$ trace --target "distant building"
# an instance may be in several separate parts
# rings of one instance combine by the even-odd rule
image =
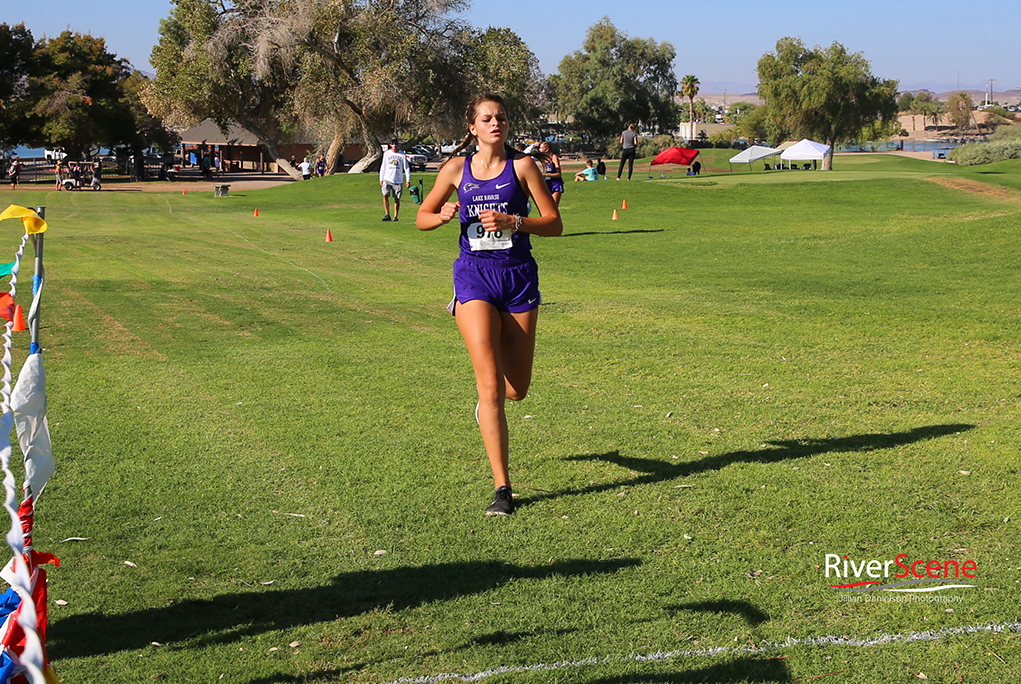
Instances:
[[[196,126],[180,132],[181,142],[175,157],[187,164],[193,153],[197,159],[202,153],[215,152],[221,157],[223,170],[231,172],[248,171],[280,173],[281,170],[265,148],[253,134],[235,125],[230,125],[225,136],[211,120],[206,120]],[[299,160],[312,153],[315,148],[315,143],[306,137],[298,136],[296,141],[279,145],[278,149],[283,158],[288,159],[292,156]],[[347,144],[343,152],[345,160],[350,161],[362,158],[362,146],[357,144]]]

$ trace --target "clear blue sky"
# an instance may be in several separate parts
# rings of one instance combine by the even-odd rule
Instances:
[[[753,2],[747,0],[683,3],[672,0],[646,0],[634,5],[610,0],[519,0],[508,2],[476,0],[466,17],[475,27],[508,26],[520,35],[538,57],[544,73],[555,73],[562,57],[580,48],[587,29],[605,15],[627,35],[672,43],[679,54],[675,62],[676,75],[695,74],[705,86],[717,85],[731,93],[752,92],[756,83],[755,64],[783,36],[800,37],[807,45],[841,43],[850,50],[864,52],[877,76],[898,79],[905,90],[924,87],[940,92],[958,87],[984,90],[986,79],[993,78],[996,91],[1021,87],[1021,60],[1018,55],[1021,26],[1021,0],[987,0],[974,6],[945,0],[831,2],[827,0],[800,0]],[[109,49],[142,70],[152,71],[147,59],[158,36],[159,21],[170,12],[169,0],[0,0],[0,23],[25,23],[35,36],[55,35],[67,28],[104,37]]]

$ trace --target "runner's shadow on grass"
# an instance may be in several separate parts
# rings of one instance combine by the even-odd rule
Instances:
[[[572,461],[601,461],[614,463],[633,472],[645,473],[627,480],[564,490],[515,499],[515,507],[523,507],[539,501],[567,496],[590,494],[628,487],[670,481],[709,471],[720,470],[734,463],[770,463],[812,456],[824,453],[867,452],[896,447],[967,431],[977,427],[969,424],[951,424],[918,427],[904,432],[867,434],[838,438],[767,441],[768,447],[755,450],[742,450],[711,456],[686,463],[682,462],[623,456],[617,451],[601,454],[579,455],[566,458]]]
[[[563,238],[582,236],[603,235],[635,234],[646,233],[654,233],[665,232],[665,229],[635,229],[633,230],[599,231],[594,231],[571,233],[565,233],[560,236],[561,240]]]
[[[786,665],[781,659],[759,657],[761,658],[745,658],[686,671],[658,674],[631,674],[615,676],[594,680],[586,680],[593,684],[687,684],[692,683],[711,684],[724,684],[734,682],[792,682],[791,675]]]
[[[232,642],[258,634],[346,618],[374,611],[400,611],[431,603],[486,592],[517,580],[541,580],[553,577],[582,577],[595,574],[609,574],[640,565],[639,559],[592,560],[576,559],[543,565],[521,566],[496,561],[452,563],[344,573],[335,577],[330,585],[304,589],[256,591],[226,594],[207,599],[184,599],[167,606],[117,614],[95,612],[71,616],[51,622],[47,635],[48,648],[53,658],[73,658],[148,648],[155,641],[171,649]]]

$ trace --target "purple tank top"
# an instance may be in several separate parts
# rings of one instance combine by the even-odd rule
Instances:
[[[490,180],[476,180],[471,172],[472,155],[465,158],[461,184],[458,190],[458,198],[461,204],[459,218],[461,223],[460,252],[476,257],[512,261],[531,260],[529,234],[522,232],[506,235],[500,232],[488,233],[482,229],[479,214],[486,209],[524,217],[528,215],[528,199],[514,172],[513,160],[509,157],[499,176]]]

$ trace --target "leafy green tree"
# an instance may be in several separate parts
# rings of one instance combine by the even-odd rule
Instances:
[[[257,67],[279,60],[286,65],[296,64],[299,76],[294,83],[293,108],[299,122],[321,140],[330,140],[330,155],[347,136],[361,138],[367,154],[351,171],[374,169],[380,157],[380,142],[398,132],[413,141],[429,136],[448,137],[464,135],[463,108],[473,93],[490,90],[503,94],[512,120],[517,126],[536,117],[534,102],[540,101],[541,83],[537,59],[516,34],[505,28],[474,29],[456,17],[465,4],[459,0],[395,0],[368,2],[349,0],[296,0],[267,6],[254,25]]]
[[[972,112],[974,105],[972,98],[967,92],[962,91],[951,94],[946,103],[946,111],[948,119],[953,126],[962,131],[970,126],[972,118]]]
[[[631,38],[616,29],[605,16],[601,21],[589,28],[582,49],[567,56],[560,63],[557,77],[554,81],[559,109],[563,116],[572,116],[580,129],[600,138],[612,138],[630,123],[640,123],[644,128],[675,129],[678,122],[678,109],[673,99],[678,84],[671,65],[677,54],[671,43],[657,43],[652,39]]]
[[[131,72],[127,62],[108,52],[103,38],[65,30],[57,37],[39,44],[34,52],[29,83],[29,97],[32,103],[28,122],[30,129],[26,142],[35,146],[62,146],[71,158],[85,156],[100,146],[113,147],[123,144],[130,136],[134,128],[132,113],[123,100],[122,82]]]
[[[23,142],[26,136],[26,109],[28,105],[28,88],[29,72],[34,50],[34,39],[23,23],[13,26],[3,23],[0,27],[0,149],[12,148]]]
[[[850,53],[836,41],[830,47],[809,49],[798,39],[788,37],[778,40],[775,52],[763,54],[758,63],[759,95],[769,107],[770,121],[776,132],[790,132],[807,137],[819,138],[831,148],[823,161],[822,169],[832,169],[833,150],[838,143],[858,139],[867,127],[877,122],[897,119],[897,81],[883,80],[872,75],[870,65],[862,53]]]
[[[293,177],[300,179],[300,173],[280,154],[279,147],[295,129],[289,114],[290,93],[297,76],[296,69],[286,69],[280,61],[271,58],[256,71],[254,48],[256,20],[264,16],[260,0],[228,3],[217,0],[174,0],[171,14],[161,22],[159,43],[154,47],[150,60],[157,72],[156,77],[143,91],[142,98],[149,112],[172,125],[186,127],[210,118],[223,130],[233,123],[250,132],[264,145],[272,158]]]
[[[898,112],[910,112],[915,99],[915,95],[909,92],[902,92],[897,99]]]
[[[768,106],[762,105],[753,107],[740,117],[736,124],[736,129],[740,137],[744,138],[754,145],[757,141],[763,141],[770,140],[768,123],[769,119],[768,110]]]
[[[135,155],[140,155],[147,149],[157,149],[165,153],[173,152],[180,141],[180,136],[165,126],[163,121],[149,112],[142,101],[141,94],[149,84],[149,79],[139,72],[134,70],[121,83],[122,94],[121,98],[123,106],[130,112],[133,122],[133,135],[128,135],[128,131],[125,131],[124,145]]]
[[[732,103],[725,113],[725,119],[726,123],[734,124],[738,123],[741,118],[758,106],[754,104],[743,100],[738,102]]]

